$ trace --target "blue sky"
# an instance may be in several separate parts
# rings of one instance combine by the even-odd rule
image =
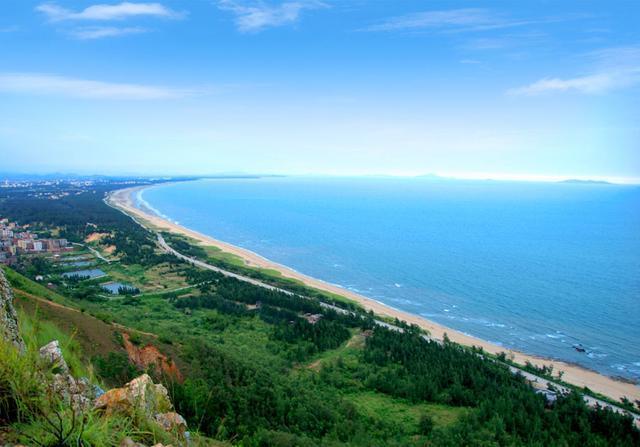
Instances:
[[[234,172],[301,174],[383,174],[406,175],[433,173],[462,176],[544,178],[572,177],[640,179],[640,1],[532,1],[262,0],[212,0],[131,2],[10,0],[3,3],[0,30],[0,171],[171,174],[204,174]]]

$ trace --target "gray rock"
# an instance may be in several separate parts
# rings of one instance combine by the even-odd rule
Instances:
[[[174,433],[184,437],[187,429],[187,424],[184,418],[179,414],[175,412],[167,412],[154,415],[155,420],[165,431]]]
[[[0,337],[14,344],[21,352],[25,352],[25,345],[18,328],[17,314],[13,305],[13,295],[12,290],[4,274],[4,271],[0,267]]]
[[[51,388],[53,392],[57,394],[77,411],[85,412],[92,408],[94,400],[96,399],[96,388],[91,384],[87,378],[75,379],[71,374],[68,366],[64,358],[58,341],[55,340],[40,348],[39,352],[41,357],[48,362],[54,373]]]
[[[55,372],[66,375],[70,373],[68,366],[63,356],[58,340],[54,340],[46,345],[40,348],[39,353],[41,357],[47,361]]]
[[[126,436],[121,442],[119,447],[146,447],[144,444],[138,443],[134,441],[130,438]]]

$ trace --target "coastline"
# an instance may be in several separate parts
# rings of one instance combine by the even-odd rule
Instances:
[[[300,281],[307,286],[342,296],[356,302],[364,308],[377,314],[406,321],[411,324],[415,324],[430,332],[431,336],[441,340],[446,335],[452,341],[462,345],[479,347],[492,354],[504,352],[517,363],[523,365],[528,362],[537,366],[552,365],[555,373],[564,372],[562,380],[580,387],[587,387],[596,392],[617,400],[625,396],[633,401],[640,399],[640,387],[636,385],[609,377],[573,364],[544,358],[511,350],[502,346],[482,340],[418,316],[399,310],[336,285],[331,284],[303,274],[283,265],[271,261],[257,254],[192,230],[136,207],[133,195],[150,186],[141,186],[112,191],[106,199],[110,205],[153,228],[180,234],[196,240],[203,245],[216,247],[227,253],[235,255],[242,259],[248,267],[263,268],[277,271],[284,277]]]

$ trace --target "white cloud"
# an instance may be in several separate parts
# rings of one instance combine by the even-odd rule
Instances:
[[[381,22],[363,29],[363,31],[375,31],[379,32],[392,31],[426,30],[427,29],[443,31],[482,31],[494,29],[507,28],[527,25],[537,22],[510,19],[491,13],[487,10],[475,8],[457,9],[420,12],[396,17],[392,17]]]
[[[588,53],[587,57],[594,62],[592,72],[586,75],[570,78],[544,78],[524,86],[508,90],[506,94],[531,96],[556,92],[574,92],[588,94],[598,94],[629,87],[640,84],[640,47],[627,47],[609,48]]]
[[[615,79],[611,76],[607,74],[597,74],[586,76],[566,79],[554,78],[545,78],[525,86],[508,90],[508,94],[513,95],[527,95],[531,96],[551,92],[558,92],[575,91],[583,93],[600,93],[611,89],[615,87]]]
[[[149,17],[166,18],[181,18],[184,14],[172,10],[159,3],[141,3],[123,2],[118,4],[98,4],[90,6],[78,12],[62,7],[54,3],[43,3],[36,7],[36,10],[44,14],[52,21],[68,21],[72,20],[79,21],[106,21],[123,20],[128,18],[145,16]]]
[[[294,23],[298,20],[302,11],[326,7],[327,5],[319,1],[313,0],[304,0],[284,2],[276,6],[272,6],[259,2],[253,3],[250,5],[232,0],[221,0],[217,3],[220,9],[233,12],[236,16],[236,25],[241,32],[257,32],[270,27],[275,27],[284,25]]]
[[[79,79],[47,74],[29,73],[0,73],[0,92],[21,93],[36,95],[53,95],[75,98],[116,100],[145,100],[172,99],[184,97],[193,94],[193,91],[175,89],[163,87],[134,84],[118,83]]]
[[[109,37],[114,37],[147,32],[147,29],[138,27],[105,27],[100,26],[96,27],[75,28],[68,33],[73,37],[83,40],[91,40]]]

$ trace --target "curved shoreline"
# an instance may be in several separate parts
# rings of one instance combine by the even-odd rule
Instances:
[[[271,269],[279,272],[282,276],[303,282],[307,286],[340,295],[358,303],[365,309],[381,315],[399,319],[418,326],[429,331],[434,338],[443,339],[445,335],[451,340],[462,345],[479,347],[492,354],[504,352],[517,363],[523,365],[528,362],[537,366],[552,365],[555,373],[564,372],[562,380],[580,387],[587,387],[594,391],[617,400],[625,396],[633,401],[640,399],[640,387],[636,385],[609,377],[576,365],[557,360],[553,360],[519,352],[485,341],[412,314],[394,308],[341,287],[303,274],[283,265],[271,261],[249,250],[241,248],[190,229],[136,207],[133,195],[151,186],[141,186],[113,191],[107,196],[107,203],[154,228],[177,233],[196,240],[203,245],[216,247],[227,253],[235,255],[242,259],[248,267]]]

